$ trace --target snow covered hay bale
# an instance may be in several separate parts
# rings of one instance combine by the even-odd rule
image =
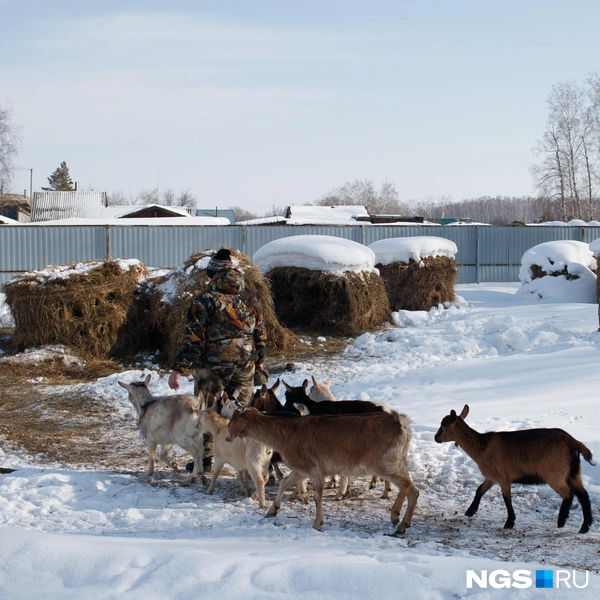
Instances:
[[[391,313],[383,282],[374,268],[374,255],[367,247],[352,241],[337,237],[314,235],[302,235],[278,239],[263,246],[253,255],[253,261],[271,282],[277,316],[286,326],[312,332],[347,335],[357,335],[391,321]]]
[[[391,238],[377,241],[368,246],[375,253],[375,264],[383,279],[390,304],[391,310],[427,310],[442,303],[455,301],[454,288],[457,276],[456,259],[457,247],[454,242],[445,238],[430,236]]]
[[[517,297],[522,298],[551,299],[561,301],[591,303],[596,302],[596,290],[597,280],[596,276],[597,262],[592,249],[592,245],[582,242],[570,240],[561,240],[538,244],[525,252],[522,258],[519,274],[521,285],[517,292]]]
[[[108,260],[48,266],[45,270],[29,272],[18,276],[4,286],[3,290],[14,319],[15,326],[12,342],[15,350],[20,351],[27,348],[58,344],[80,351],[85,355],[97,358],[105,358],[119,354],[119,337],[123,328],[127,328],[127,319],[134,302],[134,296],[145,276],[146,267],[137,260]]]
[[[173,270],[168,271],[163,275],[150,283],[150,301],[149,322],[156,330],[160,339],[160,345],[162,352],[161,360],[167,364],[171,362],[182,343],[185,323],[188,310],[194,298],[207,289],[210,280],[206,274],[206,268],[210,259],[218,250],[208,249],[201,252],[192,254],[184,264]],[[280,323],[275,312],[269,283],[257,267],[252,264],[249,257],[235,249],[230,249],[233,264],[244,273],[247,289],[257,298],[266,326],[268,339],[267,344],[267,355],[284,351],[299,343],[297,337]]]

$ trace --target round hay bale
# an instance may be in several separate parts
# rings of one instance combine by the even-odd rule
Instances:
[[[455,300],[454,286],[457,278],[456,260],[448,257],[437,257],[433,258],[424,258],[419,261],[410,259],[408,264],[398,263],[393,263],[386,265],[376,264],[381,274],[389,300],[391,310],[427,310],[445,302],[451,302]]]
[[[12,345],[16,351],[53,344],[60,344],[77,350],[86,355],[98,358],[105,358],[115,354],[118,348],[119,331],[126,326],[135,295],[146,274],[146,267],[138,260],[109,260],[48,266],[45,270],[26,273],[15,278],[3,287],[15,324]]]
[[[441,304],[455,300],[454,288],[457,277],[457,270],[455,256],[457,249],[455,243],[447,239],[434,236],[418,236],[379,240],[368,246],[376,255],[376,265],[385,284],[391,310],[428,310]]]
[[[163,363],[169,364],[173,360],[183,341],[184,326],[189,307],[196,296],[206,290],[210,280],[206,274],[206,268],[210,259],[217,251],[212,249],[208,249],[202,252],[192,254],[182,266],[168,272],[150,284],[150,297],[149,324],[155,328],[161,340],[162,356]],[[295,335],[281,324],[276,316],[269,283],[247,256],[235,249],[230,249],[232,257],[237,266],[245,275],[247,289],[256,297],[264,319],[267,331],[267,354],[277,354],[300,343]]]
[[[253,260],[271,281],[277,317],[286,325],[313,332],[346,335],[358,335],[391,320],[391,312],[383,283],[374,266],[375,254],[364,245],[340,237],[317,235],[301,235],[278,239],[263,246],[254,254]]]
[[[523,254],[519,274],[521,285],[517,291],[517,296],[521,298],[556,299],[568,300],[574,302],[596,302],[598,298],[598,282],[596,274],[598,263],[594,254],[595,243],[589,244],[573,240],[558,240],[550,242],[545,242],[532,247]]]
[[[349,270],[342,275],[296,267],[277,267],[267,273],[267,277],[271,282],[276,314],[284,325],[318,333],[335,334],[356,336],[391,321],[391,313],[383,281],[375,272],[366,272],[356,273]]]

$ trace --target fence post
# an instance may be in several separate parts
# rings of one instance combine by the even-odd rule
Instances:
[[[481,283],[480,280],[480,226],[476,224],[476,283]]]
[[[110,260],[110,226],[106,224],[105,230],[106,250],[106,260]]]

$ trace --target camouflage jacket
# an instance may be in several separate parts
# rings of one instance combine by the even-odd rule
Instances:
[[[266,331],[261,314],[252,295],[246,290],[243,274],[235,268],[215,273],[207,290],[196,297],[188,311],[185,329],[184,341],[172,363],[172,369],[179,371],[185,368],[209,367],[215,365],[238,365],[262,361],[265,355]]]

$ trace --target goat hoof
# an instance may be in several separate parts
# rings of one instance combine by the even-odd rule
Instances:
[[[579,532],[580,534],[584,534],[589,532],[589,525],[587,524],[583,524],[580,529]]]
[[[566,520],[562,520],[558,522],[557,525],[558,528],[563,528],[565,526],[566,522]]]
[[[395,534],[398,535],[404,534],[407,526],[406,523],[402,522],[397,528]]]
[[[271,507],[268,511],[266,516],[269,517],[273,517],[277,515],[278,509],[274,507]]]
[[[504,526],[504,529],[512,529],[514,526],[514,522],[507,521]]]
[[[469,517],[473,517],[474,516],[476,511],[470,509],[465,512],[465,516]]]

